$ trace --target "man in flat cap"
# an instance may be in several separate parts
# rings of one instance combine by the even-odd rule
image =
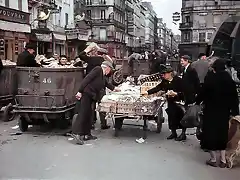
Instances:
[[[91,134],[92,116],[93,113],[92,104],[97,101],[97,97],[99,93],[102,89],[106,88],[106,80],[105,76],[106,76],[110,73],[113,68],[112,64],[108,61],[104,61],[101,66],[98,66],[93,69],[83,80],[79,89],[79,91],[76,95],[76,97],[79,101],[79,108],[78,115],[75,122],[73,122],[72,127],[72,135],[77,144],[81,145],[84,144],[84,141],[97,139],[96,138],[96,137]]]
[[[28,67],[40,67],[40,64],[37,63],[35,59],[34,53],[36,48],[33,44],[27,44],[25,48],[25,51],[19,54],[17,60],[17,66]]]
[[[91,43],[84,51],[80,53],[79,57],[80,59],[88,64],[86,68],[86,75],[90,73],[92,69],[93,69],[98,66],[101,66],[104,61],[112,62],[111,63],[113,66],[113,62],[111,58],[107,55],[108,53],[106,49],[102,48],[101,48],[95,43]],[[105,117],[105,113],[100,112],[99,115],[101,123],[101,129],[109,129],[110,127],[109,125],[108,127]],[[93,107],[96,107],[96,102],[99,102],[106,93],[106,91],[104,87],[99,93],[95,103],[93,103]],[[106,81],[106,85],[110,90],[114,89],[114,87],[113,85],[109,83],[108,77],[111,76],[111,73],[106,76],[105,77]],[[92,122],[92,127],[94,130],[94,125],[96,121],[97,117],[95,110],[93,115]],[[75,64],[75,66],[78,66],[78,64]]]

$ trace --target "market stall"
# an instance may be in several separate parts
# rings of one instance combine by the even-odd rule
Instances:
[[[162,108],[165,103],[165,98],[161,94],[156,94],[153,96],[141,96],[141,91],[147,90],[147,87],[151,88],[157,85],[160,82],[149,82],[148,86],[146,86],[146,82],[138,86],[134,85],[129,82],[125,82],[119,86],[120,92],[113,92],[109,93],[102,98],[101,102],[97,108],[97,111],[102,112],[107,112],[107,118],[110,118],[114,124],[120,119],[124,118],[131,119],[138,121],[142,120],[144,125],[139,125],[143,127],[143,138],[146,138],[147,124],[147,120],[155,120],[157,124],[157,132],[159,133],[161,132],[162,124],[164,121]],[[115,131],[114,136],[118,136],[119,129],[115,127]],[[134,125],[132,124],[122,124],[125,125]],[[133,126],[139,126],[138,124]]]

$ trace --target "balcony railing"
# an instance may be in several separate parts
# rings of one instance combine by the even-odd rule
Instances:
[[[185,23],[180,23],[180,24],[179,28],[182,29],[192,28],[193,26],[193,22],[189,22]]]

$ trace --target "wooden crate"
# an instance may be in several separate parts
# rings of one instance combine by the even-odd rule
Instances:
[[[144,82],[140,87],[140,93],[142,94],[147,91],[155,87],[159,84],[161,83],[158,81],[154,81],[152,82]],[[160,92],[150,95],[148,95],[149,98],[162,95],[162,94],[161,90]]]
[[[162,100],[156,100],[153,102],[141,102],[135,103],[135,114],[138,115],[156,115],[159,107],[160,107],[161,101]]]
[[[117,105],[117,113],[122,114],[135,114],[135,110],[134,103],[122,102],[118,102]]]
[[[117,103],[115,102],[110,101],[108,102],[102,102],[98,105],[97,110],[97,111],[101,112],[116,113],[117,113]]]

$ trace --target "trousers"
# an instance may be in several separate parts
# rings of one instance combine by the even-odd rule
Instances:
[[[83,93],[81,98],[78,104],[78,110],[77,108],[78,114],[78,115],[75,122],[73,122],[72,127],[72,133],[78,135],[90,135],[91,133],[91,129],[92,121],[93,111],[92,106],[93,100],[88,94],[84,93]]]

